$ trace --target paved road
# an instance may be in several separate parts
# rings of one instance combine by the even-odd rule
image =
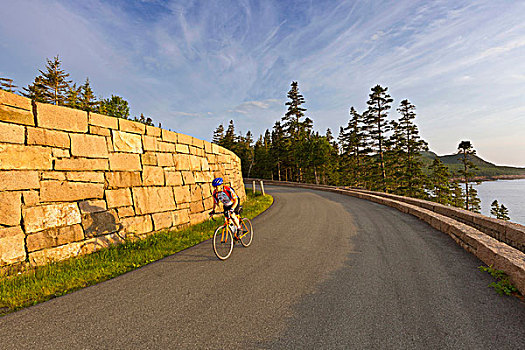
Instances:
[[[158,262],[106,282],[0,318],[0,349],[181,349],[185,348],[338,349],[525,349],[525,304],[516,298],[499,296],[488,286],[491,277],[477,270],[481,262],[460,248],[448,237],[413,217],[375,203],[331,193],[270,186],[275,202],[272,208],[252,222],[257,233],[251,248],[236,247],[231,258],[223,262],[215,258],[209,241]]]

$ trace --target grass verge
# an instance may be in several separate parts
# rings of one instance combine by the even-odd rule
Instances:
[[[120,245],[110,247],[91,254],[31,269],[13,276],[5,277],[0,280],[0,315],[42,302],[115,277],[195,245],[211,237],[216,227],[221,224],[223,219],[214,222],[210,220],[179,230],[161,232],[138,241],[127,241]],[[274,199],[269,195],[263,196],[259,193],[253,194],[251,190],[247,192],[247,199],[243,205],[243,215],[251,219],[255,217],[270,207]]]

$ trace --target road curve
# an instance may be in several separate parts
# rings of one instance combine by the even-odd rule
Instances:
[[[158,349],[205,348],[210,349],[239,348],[278,349],[282,348],[335,349],[525,349],[525,303],[514,297],[499,297],[489,286],[492,277],[476,269],[482,262],[457,246],[450,238],[414,217],[375,203],[333,193],[282,187],[268,187],[276,202],[269,210],[253,221],[256,235],[251,248],[236,246],[231,258],[223,262],[216,260],[209,241],[114,279],[0,318],[0,349]]]

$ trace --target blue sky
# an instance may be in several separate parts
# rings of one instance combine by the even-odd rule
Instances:
[[[487,160],[504,165],[525,166],[525,1],[486,0],[470,1],[418,1],[408,0],[386,1],[213,1],[123,1],[0,0],[3,15],[0,24],[0,76],[12,78],[20,86],[27,86],[45,65],[45,59],[60,55],[64,67],[74,81],[81,83],[88,76],[97,96],[120,95],[130,102],[132,115],[146,114],[164,127],[209,140],[217,125],[233,119],[238,131],[250,130],[257,135],[273,125],[285,112],[286,95],[292,80],[297,80],[306,101],[307,115],[314,120],[314,128],[323,132],[329,127],[336,134],[340,126],[347,124],[350,105],[363,112],[371,86],[378,84],[388,87],[394,101],[390,117],[397,118],[396,109],[402,99],[409,99],[417,108],[417,125],[432,150],[440,154],[452,154],[461,140],[470,140],[480,155]]]

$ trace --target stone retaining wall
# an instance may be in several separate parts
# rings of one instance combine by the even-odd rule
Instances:
[[[377,192],[331,186],[265,180],[263,183],[329,191],[356,197],[392,207],[409,214],[413,215],[426,222],[438,230],[447,234],[463,248],[476,256],[487,265],[491,265],[509,275],[513,283],[524,296],[525,294],[525,252],[499,240],[494,237],[505,237],[518,246],[523,248],[525,233],[525,226],[509,223],[457,208],[441,205],[433,202]],[[489,231],[489,234],[482,232],[479,228]],[[248,183],[255,179],[243,179]]]
[[[236,189],[243,200],[245,196],[240,159],[230,151],[211,143],[185,135],[136,122],[47,104],[36,103],[14,94],[0,91],[0,268],[20,264],[39,265],[95,251],[130,236],[143,236],[163,229],[176,228],[200,222],[207,218],[206,211],[212,208],[211,179],[221,176]]]

